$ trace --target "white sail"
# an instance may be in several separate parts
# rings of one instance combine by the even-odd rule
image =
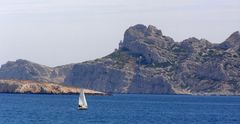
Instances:
[[[81,98],[81,93],[79,96],[79,106],[83,106],[83,102]]]
[[[87,107],[88,106],[87,103],[84,92],[82,94],[83,105]]]
[[[79,104],[80,108],[87,108],[88,104],[87,106],[87,103],[84,92],[82,91],[84,90],[82,90],[79,96]]]

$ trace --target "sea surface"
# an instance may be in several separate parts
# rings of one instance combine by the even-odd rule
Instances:
[[[0,124],[106,124],[178,124],[240,124],[240,96],[199,96],[177,95],[154,95],[132,94],[117,94],[110,96],[86,96],[88,101],[89,109],[87,110],[77,110],[78,95],[45,95],[23,94],[0,94]]]

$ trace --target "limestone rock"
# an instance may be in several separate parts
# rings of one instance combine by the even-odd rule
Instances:
[[[163,34],[162,31],[153,26],[147,26],[140,24],[128,28],[124,34],[123,42],[119,42],[119,48],[112,53],[102,58],[91,61],[80,63],[56,67],[52,68],[24,61],[9,62],[1,67],[0,72],[0,78],[5,79],[26,79],[42,81],[63,82],[68,85],[97,90],[105,92],[122,93],[147,93],[170,94],[200,94],[205,95],[209,94],[222,95],[240,95],[240,35],[238,31],[234,33],[221,44],[213,44],[206,40],[192,37],[180,42],[176,42],[170,37]]]
[[[71,69],[73,65],[73,64],[66,65],[62,66],[54,67],[54,68],[42,65],[26,60],[19,59],[19,60],[14,61],[10,61],[5,64],[1,66],[0,71],[0,79],[7,79],[26,80],[33,80],[43,82],[52,82],[63,83],[64,80],[66,75],[68,74]]]
[[[227,44],[228,48],[239,46],[239,34],[237,31],[229,37],[226,41],[221,44],[213,44],[206,40],[205,39],[189,38],[181,42],[175,42],[171,37],[163,35],[160,30],[152,26],[146,26],[139,24],[128,28],[124,35],[124,40],[120,44],[119,49],[111,54],[103,58],[74,65],[72,70],[66,78],[65,83],[77,86],[82,86],[86,88],[94,89],[107,92],[134,93],[149,93],[172,94],[200,94],[207,95],[205,94],[236,95],[240,95],[240,57],[237,50],[228,50],[218,47],[223,44]]]
[[[81,90],[80,88],[76,88],[53,83],[41,82],[32,81],[22,80],[0,80],[0,93],[29,93],[46,94],[79,94]],[[95,95],[106,95],[105,93],[92,90],[84,89],[83,89],[86,94]]]

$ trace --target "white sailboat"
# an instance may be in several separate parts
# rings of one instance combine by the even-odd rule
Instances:
[[[79,96],[79,102],[78,109],[82,110],[86,110],[88,107],[85,95],[83,90],[81,90],[81,92]]]

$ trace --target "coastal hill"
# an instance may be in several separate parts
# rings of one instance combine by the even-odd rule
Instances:
[[[71,87],[53,83],[41,82],[32,81],[26,80],[0,80],[0,93],[24,93],[41,94],[78,94],[82,91],[81,90],[80,88]],[[84,89],[83,90],[86,94],[95,95],[105,95],[105,93],[92,90]]]
[[[102,58],[91,61],[52,68],[44,66],[37,67],[37,65],[29,65],[31,62],[24,60],[18,60],[15,62],[9,62],[1,67],[0,72],[0,79],[23,79],[43,81],[45,80],[53,82],[63,82],[68,85],[76,86],[105,92],[122,93],[148,93],[171,94],[179,94],[228,95],[240,95],[240,34],[238,31],[229,36],[225,41],[219,44],[214,44],[205,39],[198,39],[194,37],[189,38],[181,42],[176,42],[170,37],[163,34],[162,31],[153,26],[147,26],[139,24],[128,28],[124,34],[124,39],[119,44],[119,48],[112,53]]]
[[[38,64],[27,60],[19,59],[15,61],[9,61],[5,64],[1,66],[0,71],[0,79],[7,79],[26,80],[32,80],[42,82],[52,82],[63,83],[66,75],[67,75],[72,68],[74,64],[70,64],[61,66],[54,67],[50,67],[43,65]]]

